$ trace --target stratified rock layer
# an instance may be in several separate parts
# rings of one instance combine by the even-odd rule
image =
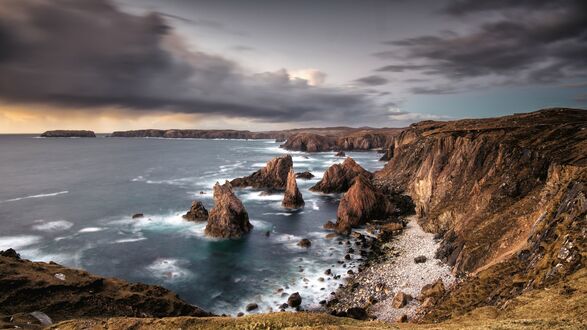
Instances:
[[[305,203],[301,194],[298,188],[296,180],[296,175],[291,167],[287,179],[287,184],[283,200],[282,201],[282,206],[286,208],[291,208],[293,209],[303,207]]]
[[[282,191],[286,188],[289,171],[293,168],[293,163],[291,155],[283,155],[275,158],[267,162],[266,166],[250,175],[250,176],[235,179],[230,182],[233,187],[250,187],[258,189],[263,189],[271,191]]]
[[[335,164],[329,167],[320,181],[309,190],[313,191],[327,193],[341,193],[347,191],[357,176],[361,175],[368,179],[372,179],[372,174],[363,168],[348,156],[342,164]]]
[[[370,220],[384,220],[398,211],[396,207],[389,198],[377,190],[363,175],[359,175],[355,179],[353,184],[350,189],[346,192],[340,202],[337,212],[337,216],[336,231],[340,233],[349,233],[350,229],[366,223]]]
[[[203,221],[207,221],[208,219],[208,212],[204,206],[201,201],[196,201],[195,199],[192,203],[190,210],[184,215],[183,214],[183,218],[189,221],[197,221],[195,222]]]
[[[233,193],[230,183],[227,182],[222,185],[216,183],[214,187],[214,200],[215,204],[209,213],[207,225],[205,231],[206,236],[221,238],[238,238],[250,231],[253,227],[249,220],[248,214],[241,201]]]

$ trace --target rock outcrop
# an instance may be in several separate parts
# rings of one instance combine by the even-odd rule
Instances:
[[[209,211],[208,222],[205,231],[206,236],[221,238],[238,238],[250,231],[253,227],[249,220],[248,214],[241,201],[235,195],[232,190],[230,183],[226,182],[222,185],[216,183],[214,187],[214,198],[215,206]]]
[[[296,173],[296,178],[298,178],[306,180],[312,179],[314,176],[311,172],[307,171],[303,171],[305,172]]]
[[[372,174],[363,168],[352,159],[353,158],[347,157],[342,164],[335,164],[329,167],[320,181],[309,190],[313,191],[327,193],[341,193],[348,190],[356,177],[360,175],[368,179],[372,179]]]
[[[358,175],[355,179],[351,187],[344,195],[340,202],[337,212],[337,216],[336,231],[339,233],[348,234],[352,228],[362,225],[371,220],[384,220],[392,215],[397,213],[398,209],[389,197],[380,192],[373,186],[369,180],[362,175]]]
[[[325,136],[312,133],[301,133],[290,136],[285,143],[281,145],[281,147],[290,150],[302,151],[311,152],[318,152],[329,151],[334,148],[336,139],[330,136]]]
[[[298,188],[296,180],[296,176],[292,168],[290,168],[289,173],[287,179],[287,183],[285,192],[284,197],[282,201],[282,206],[286,208],[295,209],[303,207],[305,203],[301,194]]]
[[[293,168],[293,163],[291,155],[286,155],[277,157],[267,162],[266,166],[250,175],[246,177],[234,179],[230,182],[233,187],[250,187],[258,189],[263,189],[269,191],[282,191],[286,188],[289,171]]]
[[[196,221],[194,222],[207,221],[208,219],[208,212],[201,201],[194,200],[192,203],[190,210],[184,215],[183,214],[183,218],[189,221]]]
[[[4,321],[12,323],[11,327],[18,326],[19,316],[40,310],[55,322],[76,318],[128,316],[133,317],[203,316],[211,315],[197,307],[182,301],[175,293],[158,286],[127,282],[119,279],[96,276],[81,270],[67,268],[55,263],[33,262],[20,258],[15,251],[0,252],[0,313],[3,317],[0,324]],[[23,324],[28,328],[32,324]]]
[[[80,137],[95,138],[96,136],[94,132],[93,131],[85,130],[50,130],[52,131],[47,131],[41,134],[41,137]]]

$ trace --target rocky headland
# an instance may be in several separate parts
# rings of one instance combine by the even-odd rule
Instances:
[[[217,182],[214,187],[214,206],[210,211],[208,217],[208,222],[205,229],[205,235],[218,238],[238,238],[247,233],[254,227],[249,221],[249,216],[243,204],[235,195],[229,182],[225,182],[222,186]]]
[[[199,308],[183,301],[175,293],[158,286],[136,283],[131,283],[118,279],[101,277],[79,270],[64,267],[55,263],[32,262],[21,258],[15,250],[0,251],[0,328],[41,328],[55,322],[77,318],[122,316],[126,317],[207,316],[212,315]]]
[[[257,189],[262,189],[268,191],[281,191],[285,190],[287,185],[289,172],[293,167],[293,163],[291,155],[285,155],[274,158],[267,162],[266,166],[260,169],[249,176],[246,177],[233,179],[230,183],[233,187],[251,187]]]
[[[44,137],[53,137],[51,138],[60,137],[65,137],[69,138],[74,137],[95,138],[96,136],[94,132],[93,131],[85,130],[53,130],[49,131],[46,131],[39,136]]]

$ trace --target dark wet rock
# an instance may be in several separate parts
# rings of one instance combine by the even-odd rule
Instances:
[[[183,214],[183,218],[189,221],[199,222],[202,221],[207,221],[208,219],[208,212],[201,201],[194,200],[192,203],[190,210],[184,215]]]
[[[398,318],[397,321],[399,323],[404,323],[408,322],[408,316],[405,314],[404,314]]]
[[[143,218],[144,216],[144,214],[142,213],[136,213],[132,215],[132,219],[136,219]]]
[[[328,269],[323,273],[328,276],[332,274],[332,273],[331,269]]]
[[[302,302],[302,298],[298,292],[294,292],[296,293],[291,294],[288,299],[287,302],[288,305],[295,308],[296,307],[300,306]]]
[[[348,254],[347,253],[344,257],[345,260],[351,260],[351,256]]]
[[[327,303],[327,301],[326,300],[322,300],[318,303],[321,305],[326,305]]]
[[[324,229],[329,230],[335,230],[336,228],[336,224],[334,222],[330,221],[326,222],[323,226]]]
[[[254,303],[248,303],[246,307],[246,311],[248,312],[258,309],[258,304]]]
[[[356,177],[352,186],[340,201],[337,213],[337,232],[344,234],[349,233],[352,228],[362,225],[371,220],[378,219],[385,219],[394,214],[398,210],[393,202],[385,195],[377,190],[366,177],[361,175]]]
[[[414,257],[414,262],[417,263],[425,263],[427,260],[426,256],[420,255],[422,256],[419,256],[415,258]]]
[[[357,176],[362,175],[367,179],[371,179],[373,175],[358,164],[353,159],[349,157],[341,164],[335,164],[329,167],[324,174],[323,178],[310,189],[312,191],[327,193],[339,193],[346,192],[351,186]]]
[[[285,155],[274,158],[267,162],[266,166],[260,169],[249,176],[235,179],[230,182],[233,187],[252,187],[258,189],[265,189],[271,191],[283,191],[286,187],[289,173],[293,166],[291,155]]]
[[[307,171],[303,171],[305,172],[296,173],[296,178],[298,178],[306,180],[312,179],[314,176],[311,172]]]
[[[412,300],[411,296],[400,291],[394,296],[392,303],[392,307],[397,308],[402,308]]]
[[[339,236],[337,233],[329,233],[325,235],[326,240],[327,239],[331,239],[335,238]]]
[[[362,320],[366,320],[368,317],[367,313],[365,309],[360,307],[354,307],[353,308],[349,308],[346,312],[348,316],[354,319]]]
[[[271,233],[271,231],[266,231],[265,234],[266,237],[270,237]]]
[[[311,246],[311,241],[308,239],[304,239],[306,238],[302,239],[296,244],[301,247],[308,248]]]
[[[47,131],[41,134],[41,137],[76,137],[91,138],[95,138],[96,136],[94,132],[93,131],[85,130],[53,130],[51,131]]]
[[[248,214],[241,201],[235,195],[230,184],[227,182],[221,186],[218,182],[214,187],[214,198],[215,204],[209,213],[208,222],[204,233],[208,236],[222,238],[237,238],[249,232],[253,227],[249,220]]]
[[[244,314],[243,312],[239,312],[237,315],[237,317],[241,317],[245,315]]]
[[[297,185],[296,178],[293,168],[290,168],[287,178],[287,182],[284,197],[282,201],[282,206],[286,208],[295,209],[303,207],[305,203]]]
[[[345,157],[346,155],[344,151],[340,151],[336,153],[335,156],[338,157]]]
[[[289,306],[287,303],[284,303],[280,305],[279,308],[279,309],[283,311],[287,309]]]

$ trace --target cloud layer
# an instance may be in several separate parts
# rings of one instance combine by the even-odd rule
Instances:
[[[46,103],[69,107],[88,107],[113,106],[144,111],[165,109],[174,112],[207,114],[258,119],[265,121],[338,121],[346,116],[362,114],[365,122],[384,115],[366,94],[360,92],[315,86],[323,82],[325,75],[319,72],[312,72],[308,79],[292,76],[285,70],[255,74],[246,73],[238,64],[221,57],[187,49],[166,23],[162,16],[154,13],[141,17],[122,12],[107,0],[4,0],[0,9],[0,100],[16,103]]]

